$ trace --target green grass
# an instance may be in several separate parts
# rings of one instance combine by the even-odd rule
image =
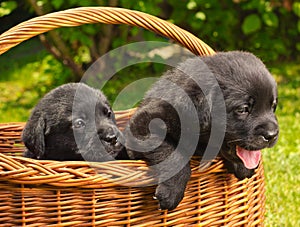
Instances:
[[[46,92],[58,85],[63,83],[68,74],[68,70],[63,70],[62,65],[58,62],[50,55],[45,51],[37,39],[32,39],[16,47],[0,56],[0,122],[9,122],[26,121],[30,113],[31,109]]]
[[[269,227],[284,226],[300,226],[300,136],[299,138],[300,126],[299,122],[300,114],[300,66],[295,63],[281,63],[270,69],[275,76],[279,86],[279,103],[277,114],[280,127],[280,137],[278,143],[274,148],[265,150],[263,154],[266,179],[266,194],[267,198],[266,211],[266,220],[265,225]],[[52,88],[64,82],[65,76],[60,64],[40,48],[35,39],[26,44],[16,48],[0,57],[0,122],[26,121],[32,108],[43,94]],[[136,78],[136,72],[131,73],[131,75],[125,75],[116,80],[111,82],[111,86],[106,89],[110,97],[115,91],[112,86],[122,87],[128,80],[124,79],[125,77]]]
[[[284,64],[271,69],[279,84],[278,88],[279,92],[279,104],[277,113],[280,129],[280,136],[277,145],[271,149],[265,150],[264,155],[264,163],[266,179],[267,201],[266,209],[267,211],[266,226],[274,227],[279,226],[300,226],[300,152],[300,138],[299,134],[300,130],[300,126],[299,122],[300,116],[300,66],[297,64]]]

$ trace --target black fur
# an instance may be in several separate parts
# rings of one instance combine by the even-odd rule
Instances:
[[[70,83],[61,86],[51,91],[42,98],[33,110],[31,115],[22,133],[22,139],[27,149],[23,156],[38,159],[61,160],[76,160],[99,161],[109,160],[117,156],[124,146],[119,141],[123,136],[116,126],[114,115],[106,98],[101,92],[82,83]]]
[[[278,129],[277,120],[274,114],[277,102],[277,87],[274,79],[261,61],[250,53],[235,51],[220,53],[213,56],[192,58],[184,62],[177,68],[167,71],[163,76],[150,90],[146,95],[142,103],[130,121],[129,130],[126,131],[126,144],[129,156],[133,159],[143,159],[150,165],[158,178],[155,196],[159,201],[161,209],[174,209],[183,198],[186,185],[190,177],[190,167],[188,161],[191,155],[185,155],[189,150],[192,143],[186,142],[178,148],[183,130],[192,137],[197,134],[197,145],[192,154],[202,155],[208,143],[211,131],[211,112],[213,101],[217,99],[216,94],[217,89],[211,80],[207,78],[210,70],[217,81],[223,95],[226,109],[225,113],[226,131],[220,150],[217,151],[224,160],[229,171],[234,173],[240,179],[251,177],[254,173],[254,169],[247,169],[237,155],[235,150],[237,146],[250,150],[258,150],[272,146],[276,143],[278,136]],[[187,103],[190,98],[196,110],[199,123],[199,132],[192,131],[198,123],[194,120],[189,125],[182,128],[178,109],[184,113],[184,119],[192,119],[191,113],[192,109]],[[161,145],[150,151],[142,152],[134,147],[143,146],[138,143],[143,143],[144,147],[155,143]],[[177,86],[166,86],[166,81],[171,81]],[[167,159],[173,160],[166,165],[161,164]],[[187,96],[181,95],[179,87],[184,90]],[[192,78],[196,79],[201,85],[202,91]],[[156,125],[153,119],[161,119],[164,124],[159,121]],[[150,134],[149,124],[152,120],[152,130]],[[204,64],[199,64],[200,58]],[[209,89],[204,92],[203,88]],[[170,159],[176,149],[174,156]],[[138,139],[137,142],[133,137]]]

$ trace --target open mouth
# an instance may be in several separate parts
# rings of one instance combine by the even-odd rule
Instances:
[[[261,159],[261,150],[247,150],[241,147],[237,146],[236,147],[236,152],[237,156],[241,159],[244,165],[247,169],[254,169],[258,166]]]
[[[102,140],[101,141],[102,143],[105,147],[107,151],[110,155],[116,156],[123,148],[123,146],[121,142],[117,140],[116,141],[112,143],[113,142],[109,142]]]

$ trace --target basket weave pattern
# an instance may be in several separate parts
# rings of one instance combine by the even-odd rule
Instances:
[[[158,202],[152,198],[156,187],[152,186],[143,187],[153,181],[147,174],[147,165],[142,161],[114,161],[102,163],[91,163],[80,161],[64,162],[41,160],[34,160],[22,157],[23,145],[19,139],[25,123],[1,123],[0,128],[0,226],[259,226],[263,225],[265,197],[263,164],[261,164],[252,178],[239,181],[231,174],[227,173],[221,160],[216,159],[210,167],[203,172],[199,171],[199,161],[196,156],[191,160],[192,175],[187,187],[184,199],[174,211],[158,211]],[[126,9],[103,7],[83,7],[54,13],[28,20],[0,35],[0,54],[25,40],[58,27],[73,26],[90,23],[125,24],[142,27],[169,38],[179,43],[198,55],[209,55],[215,52],[203,42],[188,32],[168,22],[147,14]],[[116,112],[118,126],[122,129],[126,125],[135,109]]]

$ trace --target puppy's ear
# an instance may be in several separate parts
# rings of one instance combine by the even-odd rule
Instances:
[[[41,159],[44,157],[45,151],[45,140],[46,126],[45,119],[41,116],[40,116],[37,121],[28,121],[22,133],[22,140],[29,151],[25,153],[25,156],[28,157],[30,156],[32,158]],[[31,153],[30,155],[28,154]]]

